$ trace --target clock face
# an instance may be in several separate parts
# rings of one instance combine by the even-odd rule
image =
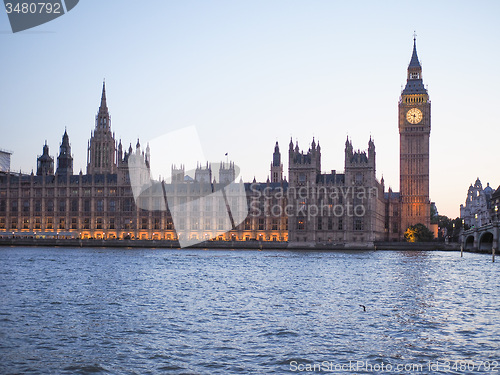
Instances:
[[[420,122],[421,122],[423,116],[422,112],[418,109],[417,108],[413,108],[409,110],[406,115],[407,121],[412,124],[417,124]]]

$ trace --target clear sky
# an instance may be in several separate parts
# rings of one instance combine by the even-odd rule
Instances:
[[[46,139],[52,155],[56,155],[66,126],[70,138],[76,173],[86,168],[86,149],[99,104],[103,78],[105,78],[112,130],[127,145],[141,139],[141,144],[185,127],[196,126],[206,158],[215,161],[225,160],[224,153],[240,167],[244,181],[265,181],[268,175],[275,142],[279,142],[286,171],[288,167],[287,153],[290,137],[307,151],[313,136],[322,146],[322,171],[344,170],[344,142],[348,134],[355,148],[366,149],[370,134],[375,141],[377,156],[377,178],[384,177],[387,186],[399,191],[399,145],[397,105],[411,55],[414,29],[417,33],[417,48],[432,103],[430,172],[430,193],[441,214],[456,218],[469,186],[478,177],[496,189],[500,183],[500,152],[498,145],[500,122],[500,1],[495,1],[350,1],[278,0],[178,1],[82,0],[72,11],[56,20],[26,31],[12,34],[5,11],[0,14],[1,67],[0,72],[0,148],[12,150],[12,169],[28,172],[36,168],[36,160]],[[169,161],[152,159],[152,165],[170,166]],[[189,140],[179,138],[178,143],[189,144]]]

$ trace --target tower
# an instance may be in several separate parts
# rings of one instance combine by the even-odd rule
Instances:
[[[297,142],[294,150],[292,140],[290,141],[289,148],[289,183],[295,186],[314,186],[316,183],[317,175],[321,173],[321,146],[317,145],[313,137],[311,145],[306,154],[304,152],[300,152],[299,146]]]
[[[414,36],[413,53],[407,71],[407,83],[401,94],[398,106],[399,110],[400,158],[400,185],[401,207],[401,228],[403,232],[411,225],[421,223],[430,228],[429,170],[429,144],[431,125],[431,105],[428,93],[423,83],[422,74],[422,68],[417,55],[416,40]]]
[[[289,207],[294,207],[288,213],[288,222],[289,240],[296,242],[316,242],[317,215],[307,215],[308,207],[318,207],[317,196],[317,184],[318,178],[321,173],[321,147],[315,143],[314,137],[311,146],[306,153],[300,151],[298,141],[294,148],[292,139],[289,145],[288,178],[289,184],[287,194]]]
[[[205,167],[201,166],[203,165],[198,165],[195,171],[195,181],[202,183],[211,183],[212,181],[212,174],[211,165],[207,162]]]
[[[53,175],[54,173],[54,159],[49,154],[49,148],[46,141],[43,147],[43,151],[42,155],[37,158],[37,176],[48,175]]]
[[[69,137],[66,130],[65,130],[60,147],[60,153],[57,159],[57,166],[56,175],[73,175],[73,158],[71,155],[71,147],[69,141]]]
[[[103,81],[103,86],[100,106],[96,118],[96,126],[89,142],[87,158],[87,174],[111,174],[116,173],[117,169],[116,154],[116,148],[114,136],[111,131],[110,124],[110,117],[107,106],[106,99],[105,84]]]
[[[273,155],[273,161],[271,164],[270,172],[271,178],[271,182],[281,182],[283,179],[283,165],[281,162],[281,154],[280,154],[278,142],[276,142],[276,143]]]
[[[219,182],[224,184],[228,184],[232,182],[236,179],[236,174],[235,167],[233,162],[229,162],[228,166],[226,164],[222,162],[219,169]]]

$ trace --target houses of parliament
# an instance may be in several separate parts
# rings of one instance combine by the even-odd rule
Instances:
[[[282,156],[278,142],[274,145],[270,167],[270,178],[264,182],[236,182],[236,169],[233,163],[199,165],[190,178],[182,166],[172,166],[172,178],[168,181],[151,181],[148,171],[152,162],[149,146],[144,148],[139,141],[125,149],[112,133],[104,83],[94,129],[88,144],[86,173],[74,174],[69,133],[64,132],[56,161],[50,154],[48,144],[43,145],[42,154],[37,159],[36,174],[13,173],[6,168],[0,171],[0,236],[64,237],[68,238],[170,240],[188,239],[194,242],[209,240],[236,241],[286,241],[290,244],[333,244],[337,245],[372,244],[377,241],[399,241],[408,226],[421,223],[430,228],[429,171],[429,143],[431,120],[430,100],[422,78],[422,68],[418,58],[415,38],[412,55],[407,70],[407,81],[398,102],[400,145],[400,192],[386,191],[383,181],[376,178],[376,143],[369,137],[366,151],[355,150],[351,139],[346,139],[343,171],[322,172],[320,143],[314,139],[304,150],[290,140],[288,147],[288,176],[284,176]],[[131,160],[139,166],[139,181],[148,183],[148,189],[137,190]],[[238,208],[244,215],[235,215],[234,206]],[[241,196],[232,195],[237,190]],[[219,201],[214,197],[219,191]],[[201,205],[199,197],[205,197]]]

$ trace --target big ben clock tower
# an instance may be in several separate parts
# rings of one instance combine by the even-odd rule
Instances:
[[[422,68],[418,59],[416,47],[416,39],[414,35],[413,53],[407,71],[407,82],[399,101],[400,164],[401,227],[402,233],[411,225],[421,223],[430,228],[429,176],[429,143],[431,124],[431,105],[428,93],[423,83],[422,74]]]

